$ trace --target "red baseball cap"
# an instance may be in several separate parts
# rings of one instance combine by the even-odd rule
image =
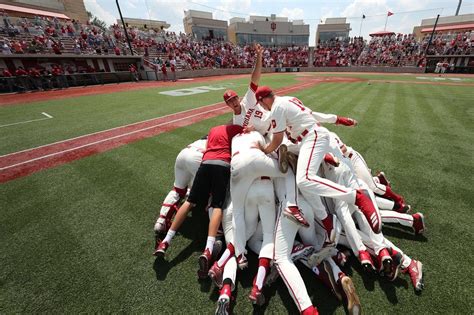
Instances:
[[[260,101],[264,98],[268,96],[273,93],[273,92],[270,87],[266,86],[260,86],[262,87],[258,87],[255,94],[258,103]]]
[[[226,102],[235,97],[238,97],[237,93],[235,91],[231,90],[226,90],[223,96],[224,101]]]

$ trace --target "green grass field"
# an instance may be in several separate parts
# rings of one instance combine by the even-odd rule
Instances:
[[[175,157],[183,147],[205,134],[211,126],[228,122],[229,113],[179,129],[11,181],[0,185],[0,313],[120,313],[209,314],[214,312],[217,293],[208,282],[197,282],[197,260],[205,240],[206,224],[197,212],[180,230],[164,262],[160,263],[151,255],[153,248],[153,225],[162,200],[172,186]],[[353,277],[365,314],[472,314],[474,310],[472,275],[473,214],[474,132],[474,86],[456,86],[404,84],[376,82],[324,83],[292,94],[314,110],[357,118],[360,124],[357,128],[328,127],[340,135],[344,142],[359,150],[373,170],[384,170],[391,180],[395,190],[403,194],[414,209],[425,213],[428,229],[424,237],[415,237],[411,232],[384,226],[384,234],[410,256],[424,262],[425,289],[420,296],[414,293],[408,276],[402,275],[393,283],[364,275],[354,261],[345,271]],[[151,88],[143,90],[0,107],[0,124],[38,118],[38,113],[47,112],[56,118],[36,123],[0,128],[0,155],[221,101],[222,90],[181,98],[163,96],[157,92],[173,88]],[[238,314],[261,313],[275,314],[296,313],[296,308],[281,280],[264,292],[270,303],[261,309],[253,308],[248,299],[256,266],[239,275],[234,312]],[[323,314],[343,313],[344,309],[325,287],[301,266],[302,274],[314,303]],[[289,75],[263,76],[263,84],[280,87],[297,83],[296,76]],[[240,92],[245,91],[246,78],[209,84],[228,84]],[[257,258],[251,255],[251,265]]]

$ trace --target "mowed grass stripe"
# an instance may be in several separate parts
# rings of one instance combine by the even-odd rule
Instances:
[[[10,117],[9,119],[5,118],[5,122],[23,120],[23,117],[27,117],[44,112],[51,114],[54,119],[3,128],[0,129],[0,155],[9,153],[104,130],[163,116],[174,113],[216,103],[222,102],[222,95],[226,87],[234,89],[242,96],[247,92],[250,77],[236,80],[211,81],[207,83],[203,82],[199,86],[211,85],[215,87],[225,85],[224,89],[211,91],[194,95],[178,97],[159,94],[160,91],[182,89],[182,86],[164,88],[156,88],[109,94],[85,96],[75,98],[15,106],[0,107],[0,113],[2,117]],[[278,75],[270,76],[266,75],[262,77],[261,83],[269,85],[276,89],[298,83],[293,75]]]

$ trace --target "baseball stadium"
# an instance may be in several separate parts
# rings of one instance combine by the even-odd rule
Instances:
[[[0,0],[0,314],[124,313],[129,314],[474,314],[473,284],[469,275],[474,261],[469,249],[473,241],[471,209],[473,205],[474,141],[474,1],[440,1],[351,0],[334,1],[130,0]]]

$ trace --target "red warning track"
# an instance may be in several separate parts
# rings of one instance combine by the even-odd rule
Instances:
[[[58,142],[34,148],[0,156],[0,182],[4,182],[33,173],[40,170],[49,168],[98,153],[106,151],[128,143],[160,134],[177,128],[182,127],[229,112],[228,106],[222,102],[161,117],[119,127]],[[360,79],[348,78],[330,78],[304,79],[303,83],[277,90],[278,94],[283,94],[296,91],[313,86],[322,82],[351,82],[360,81]],[[124,89],[121,84],[116,89]]]

